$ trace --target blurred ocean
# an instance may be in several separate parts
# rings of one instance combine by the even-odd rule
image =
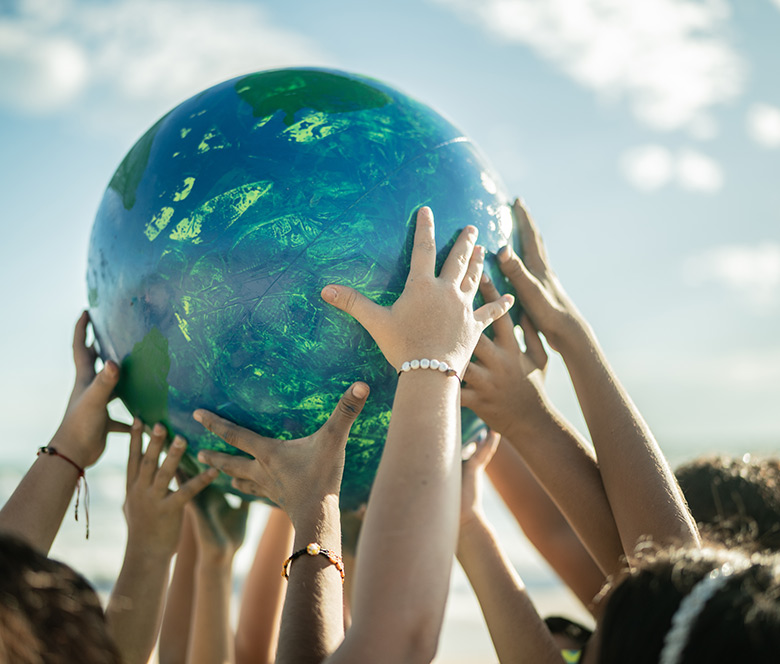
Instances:
[[[106,452],[97,465],[87,472],[90,494],[90,540],[86,540],[81,507],[79,523],[74,521],[72,505],[51,551],[51,557],[64,561],[86,576],[103,596],[107,596],[120,570],[126,538],[126,530],[122,507],[124,497],[127,436],[111,435]],[[487,486],[485,509],[514,565],[518,570],[541,614],[559,613],[589,623],[589,615],[531,547],[497,495]],[[463,572],[455,564],[451,590],[437,664],[460,664],[495,661],[495,656],[477,603]],[[234,597],[237,601],[246,574],[252,561],[256,545],[270,509],[262,504],[253,504],[250,513],[247,538],[235,561],[234,580]],[[36,447],[25,449],[4,447],[0,452],[0,501],[5,502],[35,457]],[[749,452],[760,455],[778,454],[778,445],[773,441],[751,446],[736,444],[729,449],[707,449],[706,444],[670,446],[665,450],[673,466],[705,453],[718,452],[739,456]]]

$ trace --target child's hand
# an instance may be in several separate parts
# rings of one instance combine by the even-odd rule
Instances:
[[[538,332],[524,313],[520,324],[524,334],[526,350],[522,350],[517,340],[511,317],[505,316],[493,324],[494,340],[482,334],[474,352],[474,360],[468,365],[461,393],[461,402],[463,406],[471,409],[495,431],[508,436],[520,436],[532,431],[537,420],[548,406],[543,389],[544,375],[548,358]],[[481,291],[486,301],[493,299],[499,295],[494,285],[487,278],[481,285]]]
[[[209,430],[230,444],[255,458],[249,458],[203,450],[198,455],[199,460],[233,477],[232,486],[244,493],[266,497],[285,510],[295,525],[299,516],[307,516],[319,507],[324,498],[339,495],[344,463],[344,451],[351,426],[363,408],[369,392],[368,385],[356,382],[344,394],[327,422],[314,434],[297,440],[281,441],[264,437],[230,422],[208,411],[198,409],[192,416]]]
[[[462,231],[446,259],[439,276],[435,276],[436,249],[433,216],[429,208],[423,207],[418,212],[410,270],[404,290],[394,304],[388,307],[379,306],[348,286],[328,285],[322,290],[322,297],[329,303],[355,317],[372,336],[390,364],[398,371],[405,361],[426,358],[444,361],[461,376],[480,334],[490,323],[504,315],[513,303],[512,295],[505,295],[473,311],[473,302],[483,270],[484,248],[475,246],[478,229],[469,225]]]
[[[523,247],[523,256],[522,261],[507,244],[498,254],[500,268],[515,288],[518,299],[538,330],[543,334],[552,348],[560,352],[561,346],[571,334],[577,333],[586,327],[586,323],[564,290],[557,277],[550,267],[542,239],[535,224],[519,200],[513,203],[513,212]]]
[[[245,535],[249,503],[243,500],[238,508],[232,507],[222,493],[211,487],[206,487],[187,507],[187,512],[193,520],[198,543],[198,558],[200,562],[209,564],[230,563],[243,542]]]
[[[460,525],[461,529],[475,518],[483,518],[482,495],[482,489],[485,473],[485,469],[492,459],[498,447],[501,437],[497,432],[488,431],[484,439],[474,444],[476,448],[471,456],[463,461],[462,465]]]
[[[124,509],[128,525],[128,550],[133,545],[143,549],[146,554],[170,556],[175,552],[179,538],[185,505],[217,476],[217,471],[210,469],[184,482],[177,491],[171,491],[168,486],[174,476],[186,446],[184,439],[179,436],[175,437],[163,462],[158,465],[160,455],[166,436],[166,428],[161,424],[155,424],[146,451],[142,452],[142,422],[136,418],[132,426],[127,475],[127,494]]]
[[[76,324],[73,339],[73,352],[76,374],[74,385],[64,417],[50,444],[81,467],[85,468],[95,463],[104,451],[108,432],[130,432],[129,425],[112,420],[107,413],[107,405],[113,398],[112,392],[119,379],[119,368],[115,363],[108,361],[99,373],[95,373],[96,352],[93,347],[86,347],[86,337],[89,315],[85,310]]]

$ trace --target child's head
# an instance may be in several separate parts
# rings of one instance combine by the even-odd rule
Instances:
[[[733,551],[710,549],[673,549],[664,551],[640,552],[634,567],[609,593],[601,620],[597,662],[601,664],[688,664],[694,662],[718,663],[775,661],[780,651],[780,556],[749,555]],[[676,647],[680,656],[671,656]],[[665,661],[660,657],[666,648]]]
[[[676,472],[677,477],[693,515],[699,526],[705,539],[729,546],[737,545],[755,550],[767,550],[780,551],[780,459],[752,459],[748,456],[738,459],[724,456],[702,457],[680,467]]]
[[[49,559],[16,538],[0,534],[0,661],[24,664],[52,664],[78,662],[89,664],[118,664],[119,656],[106,628],[105,618],[97,595],[86,580],[66,565]]]

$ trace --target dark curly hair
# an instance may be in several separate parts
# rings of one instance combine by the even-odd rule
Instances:
[[[0,661],[16,664],[119,664],[120,660],[117,650],[107,630],[105,617],[96,593],[85,579],[65,564],[50,559],[15,537],[0,533]]]
[[[753,551],[771,550],[780,552],[780,458],[754,459],[747,455],[741,459],[724,456],[701,457],[678,468],[676,476],[693,515],[705,540],[731,546],[738,546]]]
[[[638,550],[632,569],[616,580],[606,599],[600,630],[599,664],[657,664],[674,616],[682,601],[702,579],[728,562],[735,570],[716,593],[701,607],[691,622],[686,644],[681,654],[680,663],[732,664],[736,662],[776,662],[780,651],[780,556],[742,553],[734,550],[707,548],[703,549],[673,548],[659,551],[647,546]]]

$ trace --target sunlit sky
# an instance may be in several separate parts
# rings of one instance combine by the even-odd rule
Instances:
[[[91,223],[107,182],[126,151],[163,112],[207,86],[242,73],[289,65],[329,66],[380,78],[440,110],[476,141],[513,193],[524,197],[542,228],[552,261],[565,286],[594,327],[615,367],[668,453],[692,447],[736,452],[777,449],[780,435],[780,0],[652,0],[431,0],[284,2],[141,0],[0,0],[0,199],[3,211],[0,255],[3,313],[0,342],[0,420],[4,426],[2,455],[29,456],[51,436],[62,413],[72,378],[70,343],[72,327],[86,301],[86,252]],[[549,377],[549,390],[572,418],[578,415],[559,363]]]

